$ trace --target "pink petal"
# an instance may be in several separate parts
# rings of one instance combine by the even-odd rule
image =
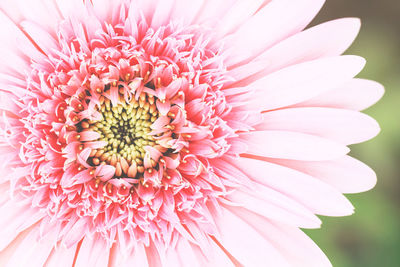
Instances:
[[[86,17],[84,16],[88,17],[87,9],[84,2],[85,1],[75,0],[66,1],[62,0],[56,0],[53,2],[55,2],[63,17],[66,18],[72,18],[75,20],[78,18],[82,19]]]
[[[218,240],[224,248],[244,266],[281,266],[279,267],[289,266],[287,262],[271,244],[271,243],[257,233],[257,231],[248,224],[228,210],[223,208],[220,216],[217,217],[216,223],[220,231],[220,236]]]
[[[220,18],[221,14],[226,14],[226,13],[233,5],[236,1],[237,0],[202,0],[202,5],[198,13],[197,14],[194,18],[195,20],[191,23],[196,23],[201,25],[205,25],[211,27],[215,26],[218,22],[218,18]]]
[[[97,167],[95,172],[95,176],[97,176],[103,181],[107,181],[112,178],[115,173],[115,167],[110,165],[102,165],[98,167]]]
[[[161,102],[161,101],[157,99],[156,104],[157,108],[159,112],[162,116],[166,116],[170,110],[171,106],[171,105],[170,101]]]
[[[339,86],[350,80],[362,70],[366,60],[356,56],[340,56],[316,60],[288,67],[271,74],[255,82],[248,86],[251,90],[257,91],[249,103],[264,110],[270,110],[296,104],[310,99]]]
[[[221,20],[219,21],[217,26],[215,30],[219,36],[223,36],[233,32],[247,20],[256,13],[256,12],[266,0],[248,0],[246,1],[236,1],[230,8],[226,13],[222,14]]]
[[[153,243],[150,244],[150,245],[145,248],[147,258],[148,266],[151,267],[163,267],[160,258],[159,253]],[[143,251],[139,251],[140,254]]]
[[[25,20],[26,21],[22,21],[20,25],[33,40],[40,48],[42,50],[47,54],[50,54],[53,49],[58,49],[58,46],[56,40],[44,29],[40,26],[36,24],[33,22]]]
[[[46,262],[45,267],[69,267],[73,265],[73,263],[77,247],[77,245],[75,245],[68,249],[61,246],[54,248]]]
[[[77,257],[76,262],[74,266],[79,267],[95,266],[98,267],[107,267],[108,265],[109,252],[110,250],[107,245],[104,239],[98,234],[95,234],[92,238],[87,236],[84,238]]]
[[[62,186],[66,188],[70,186],[73,186],[77,184],[83,184],[93,179],[93,175],[90,175],[90,170],[85,170],[78,173],[78,174],[74,176],[72,182],[71,180],[71,184],[62,184]]]
[[[39,232],[37,228],[29,233],[18,246],[14,252],[5,266],[6,267],[24,266],[41,267],[43,266],[56,242],[56,231],[54,231],[50,234],[43,238],[39,239]]]
[[[203,139],[203,140],[191,142],[189,147],[190,151],[196,155],[200,155],[206,157],[212,158],[217,156],[219,148],[215,143],[208,139]]]
[[[137,195],[146,203],[154,199],[155,195],[155,190],[152,186],[146,187],[140,184],[139,184],[137,189],[136,190]]]
[[[172,18],[183,21],[186,25],[191,23],[196,17],[196,16],[201,9],[202,5],[204,4],[205,0],[194,0],[190,1],[184,0],[175,0],[175,5],[173,9],[172,8],[171,18]]]
[[[155,1],[141,0],[134,0],[136,1],[132,1],[133,5],[134,8],[138,10],[137,11],[139,14],[136,15],[136,17],[141,16],[140,13],[143,13],[144,17],[145,18],[147,23],[150,24],[154,15],[156,6],[158,3],[153,2]],[[100,0],[103,2],[108,1],[106,0]]]
[[[374,81],[367,80],[361,79],[352,79],[344,84],[337,87],[313,98],[309,100],[297,104],[296,106],[303,107],[327,107],[348,109],[355,110],[363,110],[369,107],[374,104],[382,97],[384,93],[384,89],[382,85]]]
[[[104,87],[104,84],[102,80],[99,79],[96,75],[92,74],[92,76],[90,78],[90,87],[92,91],[92,92],[96,92],[97,89],[101,89],[101,91]]]
[[[100,133],[93,131],[83,131],[79,133],[80,137],[80,141],[94,141],[100,138],[101,137]]]
[[[57,6],[53,1],[37,0],[26,1],[22,0],[3,0],[0,4],[1,9],[14,21],[18,23],[25,19],[33,22],[41,26],[48,32],[55,34],[55,30],[61,17],[58,11]]]
[[[173,248],[168,248],[166,252],[165,259],[162,265],[164,267],[164,266],[169,267],[173,267],[177,266],[179,267],[183,267],[183,266],[180,261],[179,256],[179,255],[175,249]]]
[[[110,254],[110,262],[109,267],[125,267],[138,266],[149,267],[149,266],[145,250],[143,244],[136,244],[136,246],[135,247],[131,249],[123,248],[117,244],[115,249],[111,249]]]
[[[137,10],[137,5],[136,1],[130,1],[129,5],[128,6],[129,9],[126,22],[125,28],[126,32],[132,34],[132,37],[137,38],[138,36],[138,24],[137,26],[140,16],[138,8]]]
[[[286,224],[306,228],[316,228],[320,227],[321,221],[308,209],[298,202],[277,191],[273,190],[268,187],[254,183],[254,189],[250,190],[238,190],[228,195],[226,198],[233,203],[237,203],[237,205],[264,217],[276,220]]]
[[[263,237],[271,242],[273,246],[277,248],[284,258],[293,266],[322,267],[330,267],[331,265],[329,261],[322,251],[318,247],[308,236],[299,229],[295,227],[284,225],[280,223],[268,220],[256,214],[242,210],[237,209],[232,211],[250,225]]]
[[[322,108],[290,108],[281,110],[271,111],[263,114],[263,123],[256,127],[257,130],[274,130],[291,131],[314,135],[333,140],[347,145],[357,143],[363,142],[372,138],[378,134],[380,130],[378,123],[373,119],[366,115],[361,113],[342,109]]]
[[[29,71],[29,64],[31,63],[20,56],[20,52],[18,48],[22,48],[21,51],[29,52],[30,57],[37,59],[38,58],[42,58],[43,54],[40,53],[29,40],[11,20],[0,10],[0,32],[2,33],[0,36],[0,41],[2,45],[2,49],[0,51],[0,55],[2,59],[0,62],[0,68],[3,73],[7,73],[11,74],[15,77],[15,74],[25,75],[25,73]]]
[[[291,65],[297,64],[330,56],[337,56],[343,53],[350,45],[354,40],[360,28],[360,20],[355,18],[345,18],[331,21],[318,25],[292,36],[270,48],[254,60],[248,64],[233,69],[228,73],[240,81],[244,81],[234,84],[239,85],[248,84],[257,80],[273,72]]]
[[[349,149],[345,146],[334,142],[330,140],[315,136],[299,133],[283,131],[257,131],[253,132],[240,134],[240,138],[244,140],[248,147],[247,153],[264,157],[290,159],[314,161],[320,161],[338,158],[348,153]]]
[[[343,216],[353,214],[353,207],[349,201],[338,191],[331,186],[311,176],[306,175],[301,172],[275,164],[264,161],[245,158],[241,158],[231,163],[242,170],[246,172],[250,178],[257,182],[284,194],[297,201],[302,204],[316,214],[331,216]]]
[[[171,121],[169,117],[165,116],[159,116],[155,122],[151,125],[151,129],[155,130],[159,130],[165,126],[171,122],[169,121]]]
[[[193,251],[192,247],[191,247],[189,242],[184,238],[181,238],[178,242],[176,248],[176,252],[178,256],[182,267],[190,263],[191,266],[196,267],[201,267],[198,262],[197,258]]]
[[[156,8],[153,15],[151,22],[151,27],[154,29],[158,29],[160,26],[168,24],[170,18],[170,14],[174,6],[175,2],[175,0],[161,0],[156,4]]]
[[[230,37],[226,41],[234,52],[228,57],[226,64],[230,66],[245,62],[247,63],[250,59],[255,57],[263,52],[268,48],[280,41],[304,29],[305,26],[308,25],[323,5],[324,0],[303,0],[294,2],[290,0],[283,0],[279,1],[272,1],[247,21]]]
[[[104,147],[108,145],[108,142],[106,141],[95,141],[91,142],[86,142],[85,145],[87,148],[95,149],[99,149]]]
[[[369,167],[363,163],[349,156],[345,156],[335,160],[315,162],[296,161],[286,160],[273,160],[274,162],[297,170],[320,179],[325,182],[332,185],[343,193],[358,193],[370,190],[375,186],[377,179],[375,172]]]
[[[12,256],[16,250],[24,240],[27,237],[34,227],[31,227],[22,232],[17,236],[12,241],[6,248],[2,249],[1,248],[0,257],[0,262],[1,266],[5,266]]]
[[[149,266],[148,260],[147,258],[145,249],[143,245],[139,244],[137,244],[137,245],[133,250],[130,263],[135,265],[137,266],[141,266],[145,267]]]
[[[88,168],[89,168],[89,164],[88,166],[87,161],[90,155],[91,151],[91,149],[89,148],[85,148],[84,150],[77,155],[78,162],[84,166]]]
[[[112,1],[112,2],[105,0],[90,0],[93,4],[95,14],[100,21],[110,21],[112,15],[114,10],[118,10],[119,12],[119,5],[123,2],[120,0]],[[134,1],[132,2],[136,2],[138,1]]]
[[[70,221],[69,224],[70,226],[72,223],[72,227],[69,229],[66,227],[62,230],[66,232],[66,233],[62,240],[63,244],[68,248],[70,248],[80,241],[86,234],[87,227],[87,223],[85,218],[76,218],[75,222]]]
[[[213,240],[209,240],[208,244],[207,245],[209,248],[209,252],[205,253],[196,247],[192,248],[197,258],[197,260],[200,264],[202,266],[214,266],[233,267],[237,267],[225,253],[221,249]]]
[[[34,209],[30,205],[23,205],[15,203],[9,200],[4,204],[0,207],[0,211],[2,215],[0,221],[0,251],[7,247],[21,232],[27,229],[42,219],[45,215],[45,214]]]

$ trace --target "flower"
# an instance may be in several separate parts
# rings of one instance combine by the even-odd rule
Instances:
[[[321,222],[316,215],[340,216],[352,214],[353,208],[341,193],[354,193],[370,189],[375,183],[375,173],[366,166],[348,155],[347,145],[368,140],[379,132],[376,121],[358,111],[371,105],[381,97],[383,89],[375,82],[354,78],[364,66],[363,58],[340,55],[352,42],[359,29],[359,21],[353,18],[336,20],[302,31],[322,6],[323,0],[255,0],[251,1],[163,0],[142,1],[72,0],[12,0],[0,3],[1,58],[0,93],[1,120],[0,237],[1,263],[6,266],[330,266],[329,260],[298,228],[318,228]]]

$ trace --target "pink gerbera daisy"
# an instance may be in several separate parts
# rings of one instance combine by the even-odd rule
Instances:
[[[347,145],[368,140],[380,132],[377,122],[358,111],[371,105],[381,97],[383,88],[375,82],[353,78],[364,66],[364,59],[354,56],[339,56],[355,39],[360,26],[359,19],[339,19],[302,31],[322,6],[323,0],[61,0],[7,0],[0,3],[1,60],[0,65],[1,150],[0,205],[0,266],[16,267],[147,266],[330,266],[329,260],[299,228],[318,228],[321,222],[316,215],[340,216],[352,214],[354,208],[341,193],[354,193],[370,189],[376,182],[374,171],[348,155]]]

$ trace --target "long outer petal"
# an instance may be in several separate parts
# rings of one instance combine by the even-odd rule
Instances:
[[[247,86],[249,90],[254,92],[249,101],[250,105],[259,108],[264,111],[271,110],[297,104],[306,101],[340,86],[351,80],[356,75],[361,71],[365,64],[365,59],[355,56],[341,56],[326,58],[299,64],[288,67],[273,73]]]
[[[304,29],[312,20],[323,5],[324,0],[301,0],[297,1],[287,0],[281,0],[279,1],[272,1],[242,25],[233,35],[226,38],[226,41],[233,53],[228,58],[226,64],[232,67],[239,64],[246,63],[266,50],[275,44]]]
[[[233,69],[229,71],[229,75],[233,76],[236,80],[233,86],[242,86],[247,85],[273,72],[286,67],[297,64],[318,59],[324,57],[337,56],[341,54],[351,45],[358,33],[361,25],[360,20],[356,18],[344,18],[327,22],[313,27],[294,35],[275,45],[247,64]]]
[[[264,157],[290,159],[310,161],[326,160],[335,159],[345,155],[350,151],[347,147],[343,145],[324,138],[306,134],[284,131],[253,131],[255,132],[244,133],[239,136],[247,144],[248,148],[247,154],[255,155]]]
[[[263,122],[254,128],[258,130],[277,130],[299,132],[318,136],[336,141],[348,145],[363,142],[372,138],[378,134],[380,130],[378,123],[374,119],[362,113],[343,109],[323,108],[310,108],[290,108],[267,112],[263,114]]]

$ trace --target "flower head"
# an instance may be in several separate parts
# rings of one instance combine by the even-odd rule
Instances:
[[[358,19],[345,19],[329,22],[301,32],[323,4],[320,0],[233,1],[133,0],[93,0],[21,1],[0,3],[0,30],[3,36],[0,87],[2,171],[0,209],[5,216],[0,219],[2,259],[7,266],[152,266],[187,266],[191,264],[202,266],[323,266],[330,263],[297,227],[314,228],[321,224],[315,214],[338,216],[352,214],[352,206],[341,194],[367,190],[375,184],[375,175],[368,167],[346,155],[349,151],[346,145],[367,140],[378,133],[379,128],[374,120],[358,112],[378,99],[382,93],[380,84],[353,78],[363,68],[364,60],[354,56],[339,56],[353,41],[359,27]]]

